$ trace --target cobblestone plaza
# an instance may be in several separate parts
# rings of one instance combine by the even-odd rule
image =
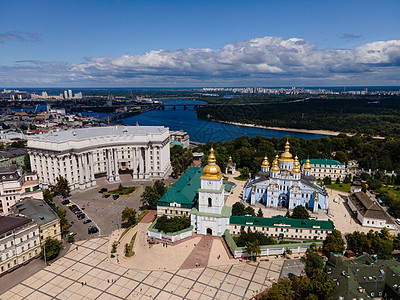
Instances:
[[[146,271],[126,268],[109,262],[107,255],[109,238],[98,238],[96,239],[77,242],[66,255],[14,287],[0,296],[1,299],[248,299],[266,288],[271,286],[273,281],[279,277],[284,260],[276,260],[247,263],[243,262],[235,265],[165,271]]]

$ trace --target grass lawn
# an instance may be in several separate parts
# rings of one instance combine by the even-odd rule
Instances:
[[[138,189],[138,187],[133,187],[135,186],[129,187],[123,187],[121,186],[116,189],[108,191],[108,194],[116,194],[121,196],[122,195],[129,195],[133,193],[134,191]]]
[[[244,178],[240,176],[236,177],[233,178],[240,181],[247,181],[247,178]]]
[[[387,191],[390,197],[397,201],[400,201],[400,189],[399,187],[395,187],[383,186],[377,191],[379,195],[380,191],[381,192]]]
[[[129,227],[125,229],[119,238],[118,241],[120,241],[125,234],[132,228],[138,224],[149,211],[150,210],[144,210],[136,219],[136,223]]]
[[[350,192],[351,183],[339,183],[341,184],[336,184],[326,185],[326,187],[332,189],[348,193]]]
[[[132,257],[135,253],[136,252],[132,251],[133,246],[137,235],[137,231],[133,236],[130,242],[130,243],[125,245],[126,249],[125,247],[125,256],[128,257]]]

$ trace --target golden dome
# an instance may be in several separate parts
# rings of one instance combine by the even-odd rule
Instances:
[[[307,159],[305,164],[303,168],[303,170],[310,171],[311,171],[311,166],[310,161],[311,160]]]
[[[298,158],[296,154],[294,162],[294,166],[292,170],[292,173],[301,173],[300,166],[300,161],[299,163]]]
[[[289,151],[290,149],[290,145],[288,141],[288,139],[285,146],[285,151],[281,154],[280,161],[291,162],[293,161],[292,155]]]
[[[267,156],[265,156],[263,161],[261,167],[267,168],[270,167],[270,166]]]
[[[229,156],[228,162],[232,162],[232,158],[233,157]]]
[[[278,164],[278,156],[277,154],[272,164],[272,167],[270,171],[275,172],[280,172],[280,170]]]
[[[214,150],[212,147],[210,150],[210,154],[208,158],[208,165],[203,168],[203,174],[201,177],[201,178],[208,179],[215,179],[220,180],[222,176],[220,167],[216,164],[216,158],[214,154]]]

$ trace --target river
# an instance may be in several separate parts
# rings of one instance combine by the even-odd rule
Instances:
[[[129,117],[121,120],[125,125],[136,125],[137,121],[139,125],[148,126],[156,125],[169,127],[170,130],[183,130],[188,132],[191,141],[206,143],[210,141],[219,142],[224,142],[228,140],[232,140],[245,135],[251,137],[259,135],[269,138],[279,138],[287,136],[293,136],[308,139],[320,138],[326,135],[273,130],[235,125],[226,124],[198,119],[193,106],[188,106],[187,111],[181,106],[177,106],[175,111],[172,106],[166,106],[166,110],[154,110],[142,114]],[[164,99],[163,102],[167,105],[185,104],[189,105],[204,104],[204,102],[200,101],[181,99]],[[86,115],[104,117],[109,114],[94,113],[83,113]]]

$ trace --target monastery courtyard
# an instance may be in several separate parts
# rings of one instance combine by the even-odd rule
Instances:
[[[200,267],[165,270],[142,270],[151,265],[152,258],[143,258],[136,269],[132,269],[122,265],[126,264],[120,256],[120,265],[109,261],[110,238],[96,238],[91,240],[81,241],[74,244],[65,256],[61,257],[45,268],[0,296],[1,299],[111,299],[248,299],[268,287],[279,277],[284,260],[276,260],[248,263],[244,262],[225,265],[213,265],[211,260],[208,267]],[[176,248],[175,256],[187,250],[185,246],[184,250]],[[172,246],[167,248],[163,247],[156,250],[172,250]],[[190,243],[197,242],[197,239],[191,239]],[[166,260],[173,260],[173,255]],[[162,251],[159,255],[165,254]]]

